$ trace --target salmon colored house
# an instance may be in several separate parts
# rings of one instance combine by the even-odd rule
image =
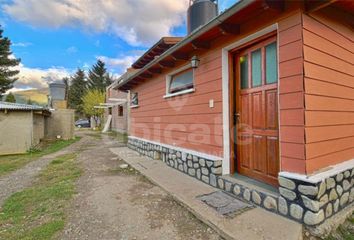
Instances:
[[[139,70],[117,85],[117,89],[130,92],[131,97],[130,116],[129,147],[156,159],[161,159],[168,165],[213,186],[227,191],[268,210],[285,216],[310,226],[318,226],[337,213],[352,210],[354,197],[354,33],[354,1],[319,1],[313,0],[297,1],[243,0],[201,26],[191,31],[187,37],[169,44],[160,42],[149,50],[132,66]]]

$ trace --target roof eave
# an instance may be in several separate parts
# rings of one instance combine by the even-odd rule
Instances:
[[[159,47],[161,44],[174,45],[181,41],[184,38],[180,37],[162,37],[160,40],[151,47],[141,56],[132,64],[132,68],[133,67],[137,69],[138,69],[139,62],[143,61],[146,56],[147,56]],[[167,49],[168,51],[168,48]]]
[[[128,78],[124,81],[117,85],[117,89],[123,86],[133,79],[137,77],[144,72],[156,64],[176,51],[186,45],[190,43],[198,37],[215,27],[216,27],[227,19],[248,6],[257,1],[258,0],[251,0],[247,1],[243,0],[234,4],[234,5],[224,12],[214,18],[202,27],[196,30],[172,47],[162,54],[159,58],[155,59],[142,68],[137,72]]]

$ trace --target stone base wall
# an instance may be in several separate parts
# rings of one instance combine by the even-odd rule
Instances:
[[[213,160],[181,151],[169,148],[159,145],[136,139],[128,138],[128,147],[142,154],[150,157],[156,160],[160,159],[164,162],[169,166],[207,183],[216,181],[216,176],[222,174],[222,160]]]
[[[226,177],[222,176],[222,160],[213,160],[162,146],[133,138],[129,138],[128,143],[128,147],[142,154],[157,160],[161,158],[167,165],[198,179],[214,187],[221,189],[267,210],[281,215],[304,224],[310,227],[316,227],[348,205],[353,204],[354,198],[354,168],[349,170],[344,171],[317,183],[312,183],[284,177],[279,177],[279,194],[273,194],[267,191],[256,190],[240,184]]]
[[[311,183],[294,179],[279,177],[279,185],[280,183],[279,191],[280,193],[279,202],[281,202],[283,207],[280,210],[280,214],[288,216],[309,226],[315,226],[320,224],[344,208],[352,204],[354,200],[354,168],[352,168],[331,176],[316,183]]]

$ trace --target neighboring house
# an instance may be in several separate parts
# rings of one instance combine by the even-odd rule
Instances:
[[[106,92],[107,96],[106,95],[107,100],[106,103],[108,104],[105,113],[105,118],[106,120],[108,115],[112,115],[112,118],[110,128],[111,131],[115,131],[121,133],[127,133],[128,125],[128,110],[127,106],[128,98],[127,99],[128,95],[126,92],[119,91],[112,88],[112,85],[108,87]]]
[[[45,136],[45,126],[46,120],[51,114],[49,110],[43,107],[39,106],[4,102],[0,102],[0,155],[17,154],[26,153],[32,147],[37,146]]]
[[[112,115],[112,119],[110,127],[110,130],[115,131],[122,133],[127,133],[129,128],[129,101],[130,97],[127,91],[121,91],[117,89],[117,85],[124,81],[136,73],[137,69],[141,68],[148,62],[156,58],[174,45],[183,39],[180,37],[163,37],[134,63],[131,68],[127,69],[127,72],[126,72],[109,86],[108,85],[106,93],[105,114],[105,119],[108,120],[108,115]]]
[[[107,120],[108,116],[111,115],[112,117],[109,130],[111,131],[115,131],[121,133],[127,133],[128,125],[128,110],[127,106],[128,102],[128,93],[114,89],[117,83],[124,76],[123,74],[120,78],[107,87],[106,92],[106,103],[104,107],[105,109],[105,119]]]
[[[107,87],[106,92],[106,103],[101,107],[105,108],[105,116],[106,122],[110,114],[112,117],[109,130],[114,131],[121,133],[127,133],[129,125],[129,94],[125,91],[121,91],[116,88],[119,82],[123,81],[135,73],[136,69],[130,68],[125,73],[116,80],[109,86]]]
[[[353,23],[354,5],[352,1],[290,1],[242,0],[162,53],[139,60],[132,65],[140,70],[115,86],[121,91],[129,91],[133,102],[130,111],[129,147],[149,156],[164,160],[166,164],[215,187],[221,188],[269,210],[314,227],[353,202],[354,198],[354,60]]]

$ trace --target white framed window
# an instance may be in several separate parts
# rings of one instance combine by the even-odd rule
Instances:
[[[139,106],[138,95],[138,93],[137,92],[133,92],[132,94],[131,92],[131,97],[130,102],[131,100],[130,104],[130,108],[134,108]]]
[[[176,96],[178,95],[190,93],[195,91],[194,84],[194,70],[191,66],[190,64],[189,64],[171,73],[166,76],[166,95],[163,97],[166,98]]]

